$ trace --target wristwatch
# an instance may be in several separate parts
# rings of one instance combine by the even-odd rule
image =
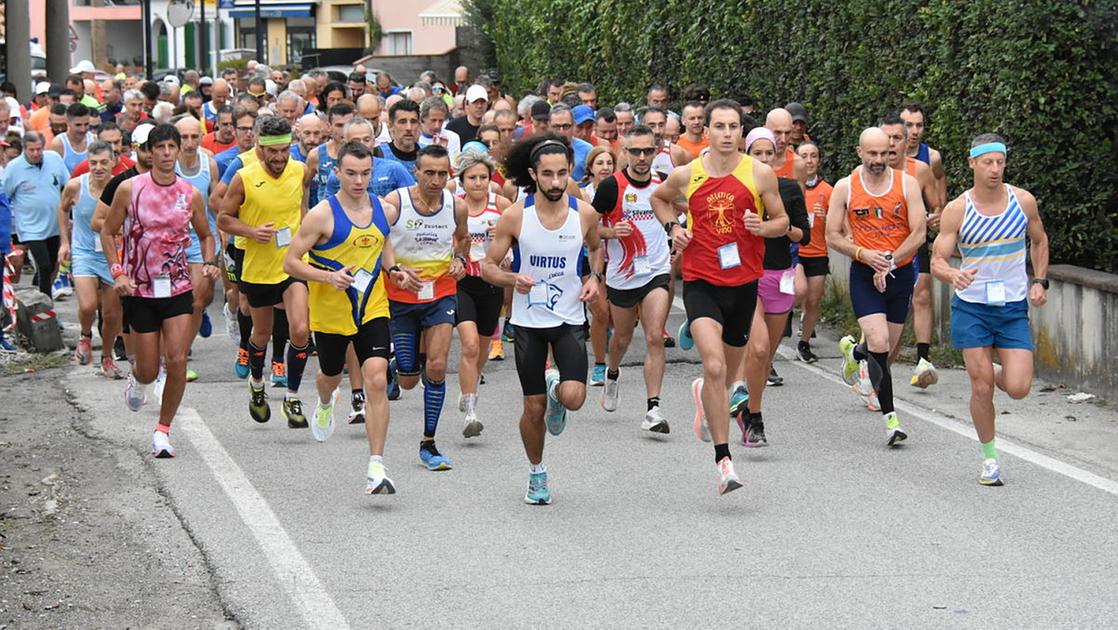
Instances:
[[[674,221],[669,221],[664,224],[664,228],[666,233],[670,236],[673,228],[680,224]]]
[[[1049,289],[1049,280],[1046,278],[1033,278],[1030,282],[1030,284],[1038,284],[1042,286],[1046,291]]]

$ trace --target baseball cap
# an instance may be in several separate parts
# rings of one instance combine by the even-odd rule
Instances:
[[[270,79],[265,79],[265,90],[267,94],[271,96],[275,96],[277,91],[277,84]]]
[[[146,144],[149,136],[154,127],[155,126],[148,123],[144,123],[137,126],[133,131],[131,135],[131,141],[133,145],[142,145]]]
[[[790,102],[784,107],[791,115],[793,121],[807,122],[807,111],[803,104],[796,102]]]
[[[96,73],[96,68],[91,61],[82,59],[77,65],[70,69],[70,74],[91,73]]]
[[[541,99],[533,103],[531,110],[531,119],[541,119],[548,118],[550,114],[551,106],[545,101]]]
[[[488,101],[488,95],[486,90],[483,86],[475,84],[469,87],[466,93],[466,103],[471,103],[480,100]]]
[[[212,85],[214,80],[211,77],[207,76],[202,76],[199,81],[199,85]]]
[[[51,86],[50,82],[43,81],[36,84],[34,91],[35,95],[44,94],[49,93]]]
[[[61,85],[52,83],[48,89],[48,93],[52,98],[56,98],[60,97],[62,93],[65,88]]]
[[[594,122],[595,118],[595,112],[589,105],[578,105],[571,110],[574,120],[574,124],[577,126],[589,122]]]
[[[179,79],[173,74],[167,74],[162,80],[163,83],[167,83],[175,85],[180,85]]]

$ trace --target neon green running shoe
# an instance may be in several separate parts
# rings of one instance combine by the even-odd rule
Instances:
[[[843,357],[842,372],[843,381],[848,385],[853,385],[858,369],[858,362],[854,359],[853,351],[856,341],[852,336],[848,335],[842,338],[839,343],[839,347]]]

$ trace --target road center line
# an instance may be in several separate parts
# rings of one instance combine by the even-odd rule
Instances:
[[[297,607],[307,628],[336,629],[349,629],[347,622],[266,501],[208,428],[196,410],[188,407],[180,407],[175,424],[187,435],[263,551],[281,586]]]

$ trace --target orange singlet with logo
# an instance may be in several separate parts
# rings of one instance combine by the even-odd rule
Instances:
[[[849,189],[847,201],[847,217],[852,230],[854,243],[861,248],[895,252],[911,232],[908,221],[908,211],[905,190],[904,172],[891,168],[887,169],[889,188],[880,194],[872,194],[865,187],[862,179],[863,167],[857,167],[849,177]],[[914,256],[910,256],[906,259],[894,262],[898,266],[902,266],[910,262]]]
[[[916,177],[917,162],[916,158],[912,157],[906,157],[905,170],[910,176]]]
[[[820,178],[818,182],[814,187],[808,189],[805,200],[811,226],[811,236],[808,245],[801,245],[799,249],[799,255],[803,257],[823,257],[828,255],[828,251],[825,234],[826,215],[829,208],[832,186]]]
[[[779,177],[790,179],[796,179],[794,169],[794,165],[796,157],[796,153],[790,148],[786,148],[785,160],[783,164],[780,168],[774,169],[775,174]]]
[[[746,209],[763,216],[764,206],[753,179],[753,158],[743,155],[740,161],[730,174],[720,177],[712,177],[706,172],[701,159],[691,162],[691,174],[686,193],[688,203],[687,224],[692,233],[692,238],[682,257],[682,272],[685,281],[702,280],[716,286],[742,286],[763,276],[764,239],[749,232],[744,225],[744,214]]]

